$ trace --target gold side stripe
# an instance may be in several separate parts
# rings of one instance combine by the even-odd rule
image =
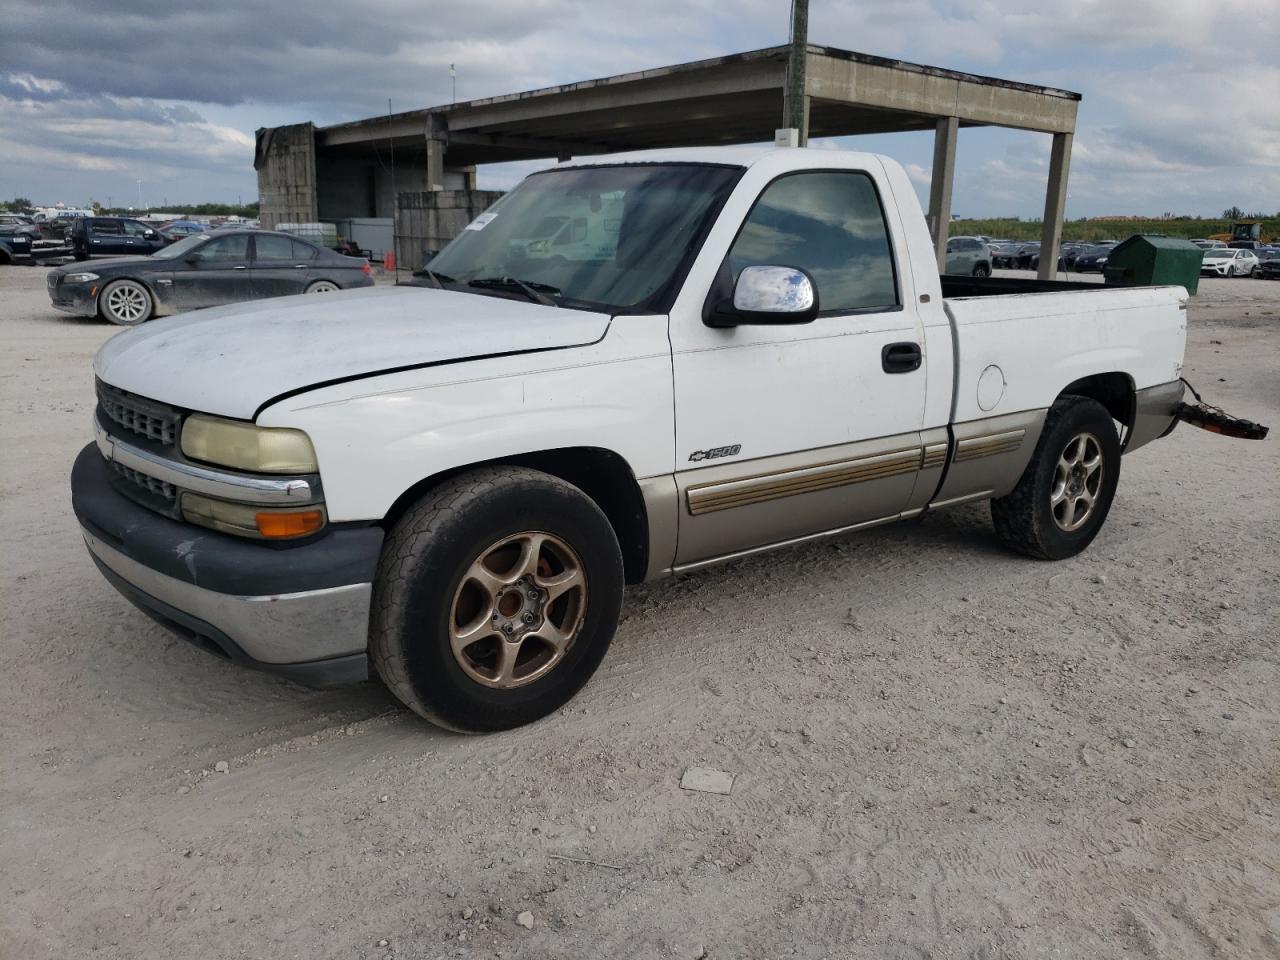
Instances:
[[[949,446],[945,441],[941,443],[931,444],[924,448],[924,454],[921,466],[921,469],[926,470],[941,467],[945,462]]]
[[[1022,445],[1026,431],[1022,429],[962,440],[957,443],[955,461],[959,462],[1016,451]]]
[[[690,514],[696,515],[879,479],[915,472],[920,467],[922,450],[918,447],[762,476],[691,487],[687,492],[687,501]]]

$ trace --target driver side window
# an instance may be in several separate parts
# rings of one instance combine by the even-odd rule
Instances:
[[[751,211],[728,256],[735,282],[742,269],[750,265],[775,265],[802,268],[813,278],[822,315],[860,310],[889,309],[899,305],[895,273],[887,226],[874,183],[867,174],[853,171],[816,171],[785,175],[767,186]]]

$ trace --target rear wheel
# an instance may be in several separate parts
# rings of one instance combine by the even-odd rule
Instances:
[[[995,532],[1007,546],[1036,559],[1055,560],[1066,559],[1083,551],[1100,531],[1110,508],[1119,479],[1120,461],[1119,437],[1110,413],[1095,400],[1070,395],[1059,399],[1048,414],[1035,452],[1016,488],[1008,495],[990,502]]]
[[[325,280],[317,280],[307,286],[304,293],[310,294],[329,293],[338,291],[340,287],[331,281]]]
[[[436,724],[461,732],[487,732],[523,725],[558,709],[581,688],[599,666],[616,629],[623,584],[621,553],[612,528],[598,506],[579,489],[555,477],[525,467],[485,468],[451,479],[430,493],[396,523],[386,539],[375,585],[370,635],[370,657],[383,681],[406,706]]]
[[[991,276],[991,270],[990,266],[984,263],[979,263],[974,267],[973,274],[974,277],[983,278]]]
[[[139,282],[131,280],[120,280],[109,283],[99,295],[99,312],[104,319],[119,325],[137,325],[150,318],[154,310],[154,302],[147,288]]]

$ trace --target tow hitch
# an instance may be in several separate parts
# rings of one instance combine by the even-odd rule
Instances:
[[[1180,403],[1177,412],[1177,419],[1210,432],[1241,439],[1262,440],[1269,434],[1269,427],[1244,419],[1230,416],[1220,408],[1206,403],[1190,383],[1183,379],[1182,381],[1195,398],[1196,404]]]

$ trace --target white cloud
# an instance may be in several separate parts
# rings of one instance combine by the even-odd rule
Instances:
[[[624,0],[479,0],[424,9],[418,0],[367,0],[357,8],[337,0],[312,0],[303,16],[265,23],[260,0],[176,7],[162,0],[0,0],[0,156],[28,159],[10,164],[5,179],[22,193],[119,190],[120,173],[170,181],[194,200],[254,193],[251,132],[256,126],[311,118],[321,124],[379,114],[390,95],[398,111],[450,100],[449,64],[456,64],[458,99],[490,96],[782,43],[787,31],[786,4],[771,0],[654,0],[640,5]],[[1273,91],[1280,89],[1280,1],[1228,5],[1189,0],[900,0],[892,4],[823,0],[810,9],[812,42],[1078,90],[1083,93],[1071,180],[1071,211],[1188,209],[1215,213],[1227,204],[1276,206],[1280,161],[1280,114]],[[956,195],[966,214],[1014,212],[1037,217],[1042,208],[1048,138],[965,130],[958,150]],[[913,182],[928,192],[929,136],[923,133],[901,153]],[[480,170],[483,182],[507,187],[531,166],[514,164]]]

